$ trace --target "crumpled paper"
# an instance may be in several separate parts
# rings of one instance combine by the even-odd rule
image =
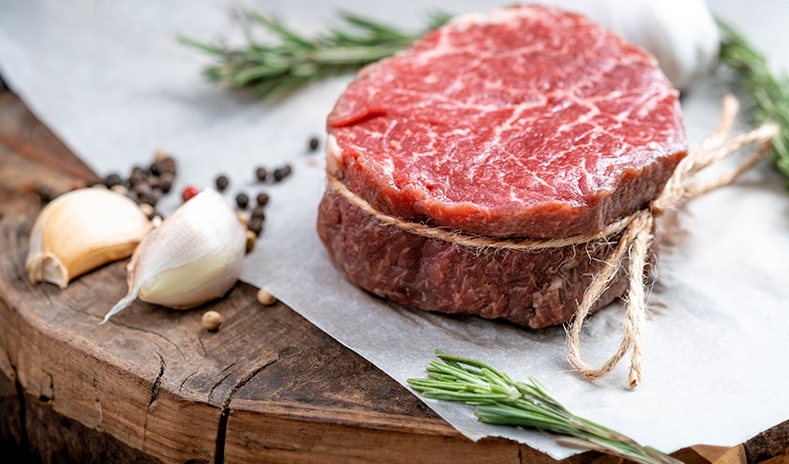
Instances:
[[[780,176],[764,163],[737,183],[689,202],[672,220],[659,223],[665,234],[649,315],[643,384],[634,391],[626,389],[626,366],[620,366],[608,378],[592,383],[580,379],[564,360],[564,329],[529,330],[475,318],[455,318],[404,309],[375,298],[350,285],[331,265],[315,232],[316,208],[325,187],[322,155],[306,154],[309,136],[323,136],[325,118],[349,76],[314,85],[274,105],[264,105],[229,93],[203,81],[198,72],[207,58],[176,43],[179,34],[201,39],[226,37],[238,41],[238,12],[248,7],[272,12],[308,33],[330,23],[337,7],[415,28],[433,7],[457,13],[494,7],[488,1],[371,3],[358,1],[317,2],[222,2],[180,0],[164,3],[24,1],[0,0],[0,73],[40,118],[98,173],[128,172],[132,165],[147,162],[157,147],[176,154],[180,163],[179,184],[210,185],[218,172],[227,174],[232,182],[228,193],[268,191],[271,195],[265,234],[246,261],[243,280],[264,287],[323,330],[404,384],[407,377],[420,377],[435,348],[488,361],[518,379],[534,375],[572,411],[668,452],[695,444],[733,446],[789,417],[788,321],[784,315],[789,299],[789,199]],[[511,437],[560,459],[578,451],[561,447],[539,432],[478,424],[469,406],[426,401],[428,405],[464,434],[474,439],[489,435]],[[789,4],[765,1],[745,7],[732,0],[715,2],[712,6],[740,24],[762,46],[776,43],[769,51],[783,51],[776,34],[785,32],[778,20],[789,14]],[[718,75],[695,87],[682,101],[693,147],[717,124],[720,97],[729,88]],[[584,331],[582,351],[588,360],[601,361],[617,348],[622,332],[622,311],[615,304],[592,317]],[[289,162],[295,170],[287,182],[263,188],[253,182],[257,165],[273,167]],[[161,208],[172,211],[178,201],[173,194]],[[785,54],[774,53],[779,64],[789,62]],[[771,20],[772,30],[759,22]]]

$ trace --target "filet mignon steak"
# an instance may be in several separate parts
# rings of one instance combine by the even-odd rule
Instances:
[[[678,163],[686,154],[687,146],[677,94],[649,55],[578,15],[540,6],[516,6],[459,17],[425,36],[406,51],[363,69],[338,101],[328,120],[327,173],[379,212],[404,220],[491,237],[556,238],[597,233],[612,221],[637,211],[657,195]],[[535,328],[567,321],[608,249],[611,239],[537,252],[464,247],[447,241],[420,237],[382,223],[353,205],[333,188],[328,189],[320,206],[318,229],[334,264],[356,284],[376,294],[421,309],[503,318]],[[607,304],[625,290],[623,272],[597,305]]]

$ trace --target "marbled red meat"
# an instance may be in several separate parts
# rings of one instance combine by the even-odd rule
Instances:
[[[605,225],[644,206],[659,193],[688,148],[677,95],[651,56],[580,16],[541,6],[517,6],[461,17],[425,36],[408,50],[363,69],[340,98],[328,119],[327,172],[380,212],[405,220],[492,237],[555,238],[598,233]],[[571,312],[596,266],[594,252],[566,270],[567,258],[511,257],[510,252],[458,249],[457,245],[432,239],[415,239],[406,232],[388,229],[329,190],[320,208],[319,231],[333,261],[354,282],[372,292],[418,308],[504,318],[535,327],[563,322]],[[475,259],[460,257],[451,250],[473,254]],[[398,248],[385,249],[384,236]],[[529,272],[517,271],[515,264],[529,268]],[[442,291],[452,289],[450,303]],[[383,264],[364,261],[383,258]]]

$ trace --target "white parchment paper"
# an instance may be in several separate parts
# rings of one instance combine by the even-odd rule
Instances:
[[[573,411],[669,452],[693,444],[735,445],[789,417],[789,323],[784,315],[789,306],[789,198],[779,175],[764,164],[737,184],[696,199],[680,211],[675,222],[661,224],[667,233],[657,271],[660,279],[652,292],[643,384],[635,391],[626,390],[624,365],[599,383],[584,382],[572,373],[564,357],[564,331],[560,328],[532,331],[474,318],[462,319],[406,310],[372,297],[349,284],[328,261],[315,232],[316,209],[324,187],[322,155],[308,155],[306,145],[311,134],[323,137],[325,117],[350,78],[339,78],[310,87],[275,105],[265,105],[230,94],[202,80],[199,71],[206,58],[175,43],[178,34],[204,39],[238,38],[238,13],[248,7],[274,13],[307,33],[333,23],[332,15],[339,7],[416,29],[427,12],[439,9],[455,13],[487,9],[506,2],[401,0],[397,2],[331,1],[214,2],[207,0],[177,0],[162,2],[0,0],[0,74],[50,128],[99,173],[128,172],[132,165],[149,162],[156,147],[175,153],[180,163],[179,187],[186,183],[209,186],[217,172],[227,173],[233,183],[228,193],[268,191],[272,197],[264,236],[247,260],[243,280],[267,288],[310,321],[402,383],[409,377],[421,376],[435,348],[488,361],[518,378],[535,375]],[[741,2],[711,1],[713,9],[736,24],[783,69],[789,67],[784,20],[789,13],[789,4],[777,1]],[[498,435],[517,439],[561,459],[573,453],[540,433],[479,424],[466,406],[428,402],[429,406],[470,438]],[[716,126],[720,97],[729,88],[718,75],[695,88],[682,100],[692,146]],[[584,351],[591,360],[603,360],[619,343],[623,313],[614,306],[595,315],[584,332]],[[253,169],[259,165],[275,167],[287,161],[294,165],[294,176],[282,184],[263,188],[253,183]],[[173,194],[162,208],[171,210],[179,203]]]

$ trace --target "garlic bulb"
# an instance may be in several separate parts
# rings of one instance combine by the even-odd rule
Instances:
[[[30,236],[30,247],[26,261],[26,266],[31,282],[51,282],[65,289],[72,279],[106,263],[128,257],[140,241],[154,226],[131,199],[106,189],[91,188],[73,191],[60,196],[43,208],[35,222]]]
[[[241,272],[246,245],[245,231],[234,212],[222,196],[214,190],[207,189],[186,202],[143,239],[133,255],[128,267],[128,293],[106,315],[103,322],[127,307],[138,297],[144,301],[176,309],[187,309],[224,295],[236,282]]]
[[[646,50],[656,57],[661,68],[673,85],[679,89],[685,89],[698,79],[709,73],[716,64],[720,40],[718,28],[704,0],[537,0],[542,3],[577,12],[616,32],[632,43]]]

